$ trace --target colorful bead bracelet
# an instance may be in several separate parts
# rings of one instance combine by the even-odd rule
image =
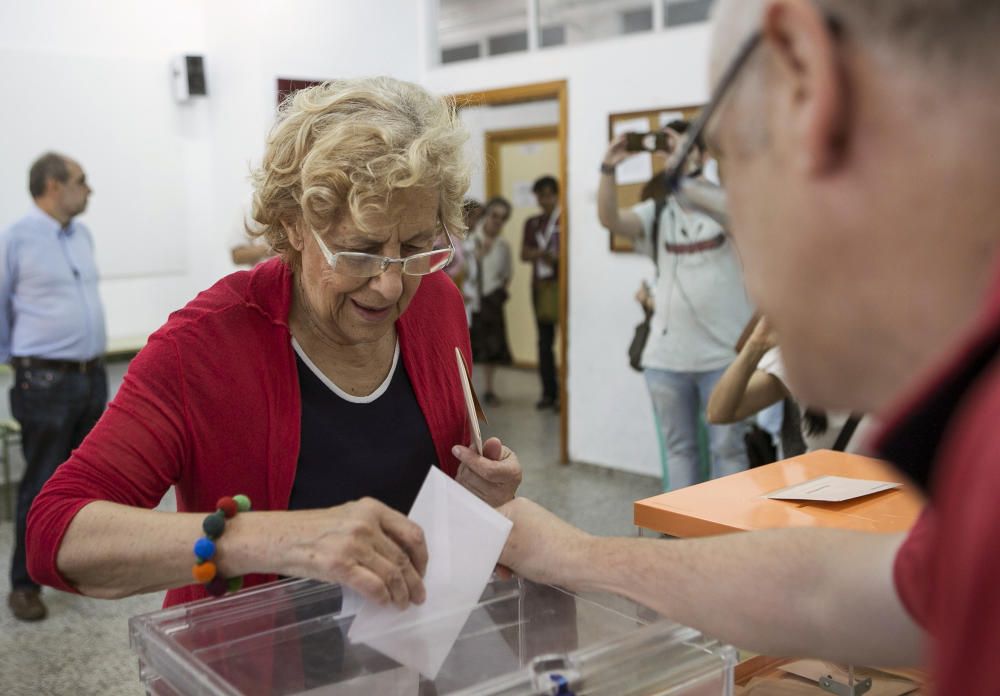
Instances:
[[[195,543],[193,549],[197,561],[192,568],[192,575],[195,581],[206,586],[206,590],[213,596],[220,596],[226,593],[238,591],[243,585],[243,577],[226,579],[219,574],[215,562],[211,560],[216,554],[216,541],[224,532],[226,520],[232,518],[239,512],[248,512],[251,508],[250,499],[245,495],[240,494],[231,497],[227,496],[220,498],[216,504],[216,511],[208,515],[203,521],[202,526],[205,536],[198,539]]]

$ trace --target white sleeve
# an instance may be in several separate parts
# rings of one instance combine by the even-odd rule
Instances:
[[[758,363],[757,368],[759,370],[772,375],[784,384],[787,385],[786,375],[782,359],[781,358],[780,348],[776,347],[768,351],[761,359]]]

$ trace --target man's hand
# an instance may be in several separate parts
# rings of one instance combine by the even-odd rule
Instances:
[[[499,562],[521,576],[536,582],[559,585],[570,588],[585,578],[582,571],[587,565],[586,554],[596,539],[563,521],[537,504],[525,498],[517,498],[498,509],[514,523]]]
[[[492,506],[497,507],[513,499],[522,479],[522,469],[515,453],[503,445],[499,439],[491,438],[483,444],[483,455],[480,455],[470,448],[456,445],[452,451],[454,456],[461,461],[456,480],[476,495]]]

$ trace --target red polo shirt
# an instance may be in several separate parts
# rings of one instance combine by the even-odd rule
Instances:
[[[1000,693],[995,674],[1000,653],[1000,357],[1000,272],[980,319],[963,345],[933,379],[905,398],[881,438],[880,451],[928,490],[932,501],[900,550],[895,563],[895,581],[898,594],[912,617],[928,631],[932,639],[929,658],[938,693],[970,696]]]

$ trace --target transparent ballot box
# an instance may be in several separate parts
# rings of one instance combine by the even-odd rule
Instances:
[[[454,694],[501,695],[546,694],[628,696],[731,696],[736,651],[664,619],[640,606],[610,595],[580,595],[514,578],[491,580],[475,608],[457,608],[451,618],[469,616],[433,680],[362,643],[351,642],[347,633],[360,605],[357,596],[335,585],[306,580],[284,580],[216,599],[202,600],[130,619],[130,644],[139,657],[140,677],[148,693],[158,696],[234,695],[441,696]],[[394,625],[395,637],[434,636],[433,623],[449,617],[422,619],[422,625]]]

